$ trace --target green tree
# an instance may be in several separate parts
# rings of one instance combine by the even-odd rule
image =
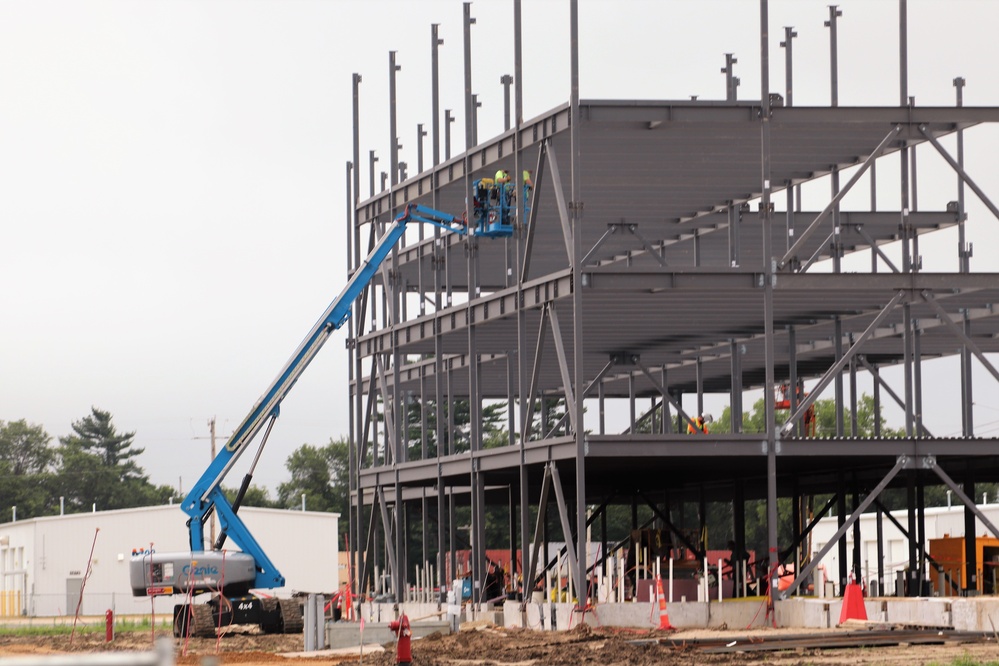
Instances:
[[[271,499],[269,492],[265,487],[250,484],[241,502],[240,506],[247,506],[267,508],[283,508],[283,505],[278,501]],[[239,489],[222,486],[223,493],[230,504],[234,503]]]
[[[174,495],[172,487],[152,485],[135,459],[144,449],[133,447],[135,432],[119,433],[109,412],[92,407],[91,414],[72,424],[73,434],[60,438],[60,446],[57,451],[58,456],[57,485],[59,492],[66,500],[67,510],[71,512],[89,510],[95,504],[101,511],[165,503]]]
[[[343,518],[340,522],[340,534],[345,534],[347,530],[347,512],[349,507],[348,444],[347,439],[341,438],[337,440],[331,439],[326,446],[321,447],[305,444],[294,451],[287,459],[286,466],[291,475],[290,481],[279,484],[277,504],[285,508],[293,509],[301,506],[301,495],[306,495],[306,509],[316,511],[340,512]]]
[[[50,445],[51,438],[41,426],[27,423],[24,419],[7,423],[0,420],[0,478],[4,479],[0,487],[0,505],[10,507],[16,506],[20,517],[35,517],[44,515],[52,510],[51,504],[53,477],[54,450]]]

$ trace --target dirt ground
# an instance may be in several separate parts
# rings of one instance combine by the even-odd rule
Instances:
[[[654,665],[683,666],[698,664],[737,665],[774,664],[788,666],[855,666],[859,664],[881,664],[893,666],[999,664],[999,646],[994,639],[958,644],[869,648],[787,650],[782,652],[738,652],[708,655],[687,643],[697,639],[711,639],[750,645],[745,631],[675,632],[594,629],[584,626],[568,632],[545,633],[485,626],[469,627],[453,636],[434,635],[413,642],[413,663],[422,666],[530,666],[539,665],[650,666]],[[359,654],[338,655],[322,652],[309,657],[302,655],[303,635],[264,635],[254,631],[228,633],[218,639],[173,639],[177,665],[238,664],[245,666],[294,666],[357,663]],[[113,643],[105,643],[103,634],[77,634],[71,643],[70,636],[26,636],[0,633],[0,661],[11,656],[38,656],[105,651],[149,651],[152,644],[152,632],[121,633]],[[374,666],[390,666],[396,663],[395,647],[390,643],[383,652],[375,646],[367,647],[362,662]],[[662,645],[649,639],[671,638],[673,645]],[[753,632],[757,639],[767,637],[767,630]],[[791,630],[770,630],[773,637]]]

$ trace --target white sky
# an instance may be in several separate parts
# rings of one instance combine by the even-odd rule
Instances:
[[[28,419],[58,438],[94,406],[111,411],[120,430],[135,430],[142,464],[155,482],[189,487],[208,464],[207,420],[216,414],[223,435],[248,411],[345,280],[345,163],[351,156],[351,72],[362,73],[362,195],[367,195],[367,150],[375,149],[388,170],[388,50],[398,51],[401,158],[416,172],[415,124],[430,126],[430,23],[441,23],[441,109],[454,109],[453,152],[463,149],[461,1],[35,1],[0,2],[0,314],[0,420]],[[724,52],[736,53],[740,99],[759,99],[759,4],[754,0],[685,2],[581,0],[581,93],[583,98],[724,98]],[[999,5],[987,0],[910,0],[909,5],[909,91],[919,105],[953,105],[955,75],[967,78],[966,106],[999,106],[996,29]],[[302,443],[322,444],[347,432],[345,334],[333,339],[287,400],[254,481],[273,489],[285,478],[284,459]],[[892,0],[855,0],[840,2],[839,91],[840,105],[895,105],[898,98],[898,3]],[[829,104],[828,6],[824,2],[776,0],[770,3],[771,89],[784,92],[783,25],[795,26],[795,105]],[[524,2],[525,117],[532,117],[568,99],[568,1],[528,0]],[[502,74],[513,72],[512,1],[473,3],[473,89],[480,95],[479,137],[486,138],[502,130]],[[994,173],[999,131],[992,126],[968,132],[967,169],[995,201],[999,199]],[[937,435],[956,434],[956,370],[927,389],[927,424]],[[997,224],[969,191],[970,239],[975,245],[974,268],[996,271]],[[920,207],[929,210],[954,198],[954,178],[929,151],[920,148]],[[938,244],[922,246],[926,270],[954,269],[956,234],[942,234]],[[980,371],[977,420],[999,422],[994,380]],[[887,170],[878,172],[884,209],[897,199]],[[853,208],[867,206],[867,187],[859,186]],[[821,209],[829,186],[821,185],[812,204]]]

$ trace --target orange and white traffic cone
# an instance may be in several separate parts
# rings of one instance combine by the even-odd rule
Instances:
[[[656,578],[656,593],[658,597],[660,621],[659,623],[658,630],[674,630],[675,628],[670,623],[666,607],[666,602],[663,590],[661,577],[657,575]]]

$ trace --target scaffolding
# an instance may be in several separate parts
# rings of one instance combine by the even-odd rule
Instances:
[[[523,120],[520,0],[514,0],[515,72],[505,78],[506,132],[478,142],[470,58],[471,4],[464,6],[465,153],[450,156],[450,113],[445,114],[445,159],[439,155],[438,28],[432,25],[432,163],[424,169],[421,138],[418,174],[406,177],[398,156],[394,53],[389,60],[391,152],[387,186],[375,192],[375,151],[369,152],[370,194],[362,199],[358,104],[361,76],[353,79],[354,144],[347,172],[351,272],[394,214],[411,202],[458,213],[474,198],[471,182],[510,167],[517,193],[531,174],[529,214],[518,216],[511,239],[423,233],[404,242],[355,305],[350,328],[350,552],[355,595],[369,589],[377,571],[388,572],[390,596],[402,600],[416,563],[440,590],[449,588],[459,541],[470,544],[472,581],[485,580],[487,505],[508,509],[510,561],[520,562],[525,590],[547,565],[537,547],[546,534],[549,503],[556,507],[575,590],[585,590],[595,563],[587,554],[587,531],[599,526],[606,544],[606,506],[647,506],[673,538],[700,553],[669,507],[688,503],[731,502],[736,548],[745,548],[745,501],[766,502],[769,563],[792,558],[811,528],[802,510],[808,496],[832,494],[824,512],[835,505],[842,527],[813,561],[804,564],[785,595],[795,591],[828,548],[840,547],[840,584],[859,574],[859,555],[848,572],[845,535],[885,488],[905,488],[908,508],[910,595],[921,591],[923,486],[944,483],[966,504],[967,534],[975,534],[974,483],[999,480],[996,439],[974,436],[972,358],[999,380],[987,353],[999,352],[999,275],[974,271],[966,237],[965,190],[970,189],[997,218],[999,210],[964,168],[964,130],[999,120],[999,108],[963,106],[963,79],[955,79],[956,104],[948,107],[917,107],[907,93],[906,0],[899,2],[901,58],[897,107],[840,107],[837,100],[836,7],[830,7],[831,105],[799,108],[792,103],[792,28],[785,28],[785,91],[776,94],[769,83],[769,30],[761,30],[761,88],[758,100],[737,100],[732,54],[727,54],[725,100],[579,100],[577,2],[571,0],[571,92],[569,102]],[[922,424],[922,362],[958,355],[962,437],[936,437]],[[956,173],[953,202],[940,211],[917,207],[916,145],[938,153]],[[859,437],[857,376],[873,377],[875,415],[885,393],[905,412],[905,437],[884,437],[875,417],[873,437]],[[808,392],[790,391],[788,421],[776,426],[774,400],[766,399],[766,433],[743,431],[743,393],[810,381]],[[940,229],[958,230],[958,271],[923,272],[918,248]],[[710,392],[729,394],[732,431],[689,437],[684,434]],[[807,438],[802,418],[829,386],[836,405],[836,433]],[[830,200],[822,210],[803,210],[800,185],[821,178],[831,181]],[[505,407],[507,440],[486,442],[484,414],[492,404]],[[778,544],[778,498],[792,498],[795,544]],[[888,168],[898,170],[899,197],[887,207],[877,200],[876,176]],[[628,427],[611,432],[604,418],[609,400],[627,402]],[[871,185],[868,210],[840,210],[843,197],[862,183]],[[891,386],[878,371],[901,365],[903,386]],[[953,156],[938,140],[954,133],[959,147]],[[457,525],[456,508],[469,506],[469,525]],[[697,412],[683,409],[683,395],[696,396]],[[974,539],[969,539],[965,556],[975,572]],[[761,25],[769,24],[767,0],[760,0]],[[778,591],[772,567],[766,584]],[[485,600],[477,584],[471,600]],[[553,417],[552,400],[565,408]]]

